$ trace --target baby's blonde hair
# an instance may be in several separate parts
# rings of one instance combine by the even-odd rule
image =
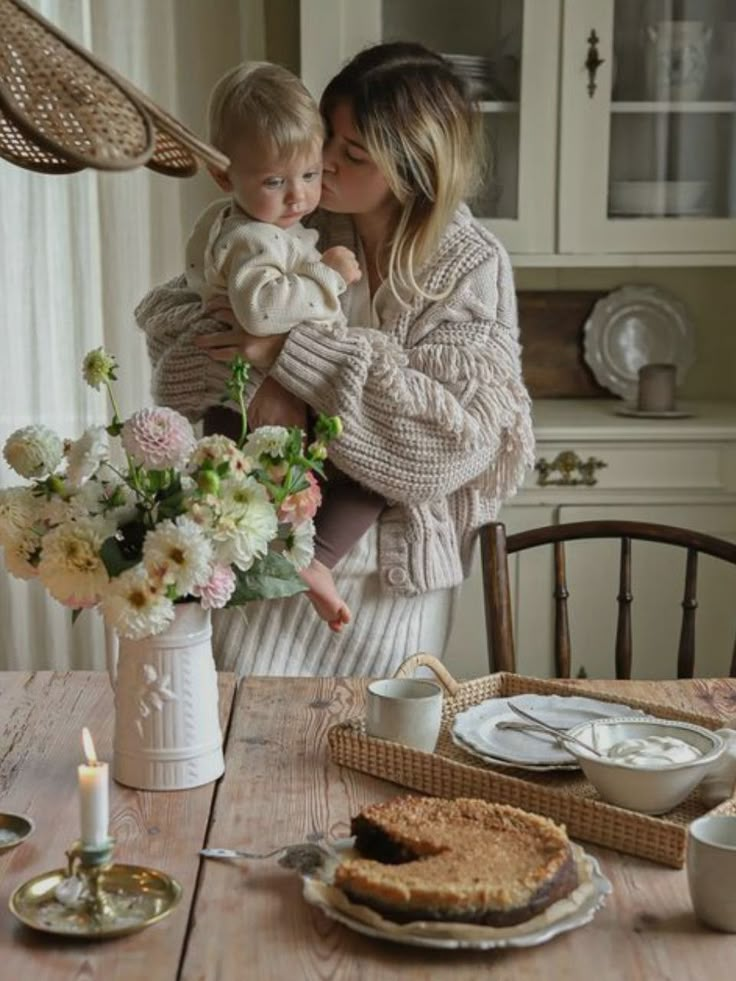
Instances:
[[[210,96],[208,107],[209,141],[225,154],[231,152],[236,142],[243,138],[266,143],[281,157],[311,151],[316,141],[324,139],[324,125],[317,104],[301,81],[283,66],[266,62],[246,62],[228,71],[216,84]]]
[[[443,232],[461,201],[474,193],[483,169],[482,121],[468,98],[464,85],[442,57],[417,43],[393,42],[367,48],[354,57],[331,81],[322,96],[321,109],[327,119],[339,103],[346,101],[351,107],[354,124],[369,154],[383,174],[399,205],[399,216],[383,257],[391,290],[400,299],[417,294],[431,299],[440,298],[428,292],[418,281],[419,272],[435,250]]]

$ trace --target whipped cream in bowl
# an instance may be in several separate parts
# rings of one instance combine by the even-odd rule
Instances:
[[[696,788],[725,750],[725,740],[717,733],[694,724],[645,716],[639,719],[613,718],[596,720],[576,727],[569,733],[603,754],[599,757],[572,743],[567,744],[576,757],[585,775],[605,801],[628,809],[651,814],[661,814],[673,809]]]
[[[616,743],[607,750],[607,758],[632,766],[653,767],[663,767],[681,763],[686,763],[700,758],[703,754],[700,749],[685,740],[671,736],[650,736],[624,739]]]

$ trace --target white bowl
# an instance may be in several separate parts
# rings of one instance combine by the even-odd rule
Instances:
[[[605,801],[632,810],[649,814],[662,814],[674,808],[691,793],[706,775],[726,748],[725,740],[716,733],[696,725],[676,721],[652,718],[648,719],[612,718],[588,722],[571,729],[569,734],[605,754],[611,747],[625,739],[644,738],[648,736],[670,736],[687,742],[702,754],[695,760],[663,766],[639,766],[587,752],[577,743],[566,743],[567,748],[577,759],[585,775],[595,787]]]

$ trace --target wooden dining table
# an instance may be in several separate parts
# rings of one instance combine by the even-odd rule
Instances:
[[[0,672],[0,810],[30,815],[36,826],[31,838],[0,855],[0,978],[57,979],[236,981],[400,978],[463,981],[488,975],[496,979],[670,979],[731,979],[736,965],[736,936],[710,931],[695,920],[689,900],[686,872],[590,845],[614,891],[592,922],[537,947],[480,952],[448,951],[399,945],[354,933],[303,901],[299,876],[271,860],[206,860],[198,855],[204,844],[264,851],[287,842],[301,842],[320,834],[347,836],[351,816],[371,801],[383,800],[399,792],[397,786],[330,763],[326,735],[332,724],[364,713],[365,679],[251,678],[237,687],[233,675],[220,675],[220,707],[225,743],[226,772],[218,783],[180,792],[141,792],[112,783],[110,832],[116,840],[115,861],[159,868],[181,882],[184,898],[169,917],[139,933],[103,941],[77,941],[37,932],[17,922],[7,907],[12,890],[33,876],[64,866],[64,851],[79,834],[76,766],[81,760],[80,730],[86,725],[94,733],[100,759],[112,758],[113,695],[104,673]],[[587,687],[715,715],[736,728],[736,679],[655,682],[584,682]]]

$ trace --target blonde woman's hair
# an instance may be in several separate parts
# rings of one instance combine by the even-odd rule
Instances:
[[[337,105],[347,100],[352,109],[354,124],[370,156],[382,172],[399,205],[399,216],[382,260],[390,288],[401,301],[408,293],[436,299],[419,281],[420,271],[437,247],[442,234],[458,205],[475,191],[483,169],[481,115],[472,106],[462,81],[441,56],[416,43],[395,42],[377,45],[360,52],[331,80],[322,97],[321,108],[327,120]]]
[[[280,157],[311,150],[317,140],[322,141],[324,137],[324,124],[317,104],[301,81],[289,71],[281,66],[265,62],[251,62],[238,65],[226,73],[216,84],[210,96],[208,107],[209,140],[218,149],[227,155],[241,138],[266,142]]]

